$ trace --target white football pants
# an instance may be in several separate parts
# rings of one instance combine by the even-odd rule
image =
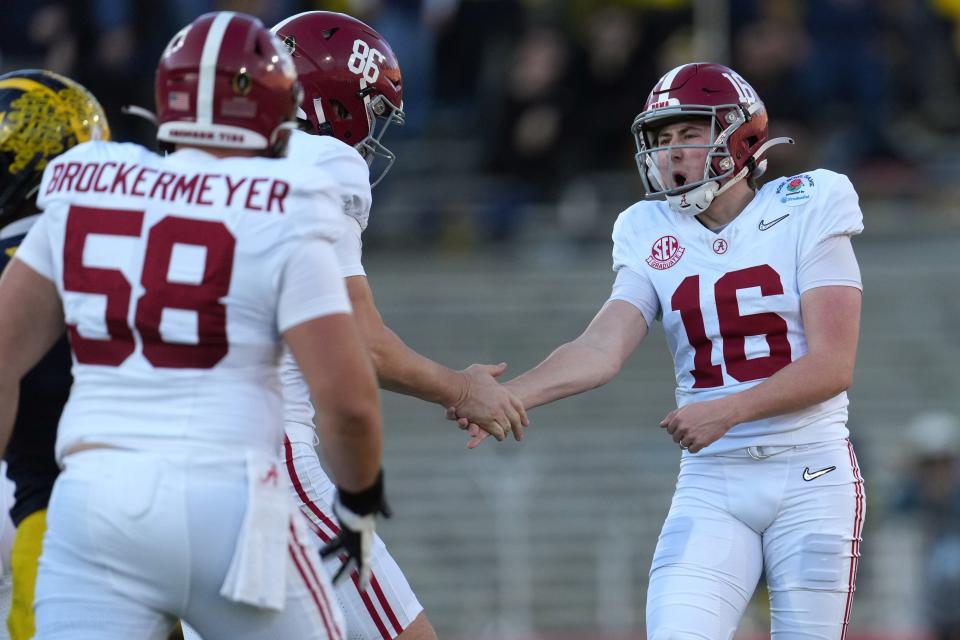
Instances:
[[[348,640],[390,640],[400,634],[423,610],[406,578],[380,538],[376,536],[373,554],[371,580],[367,590],[360,590],[357,572],[335,585],[334,595],[344,615]],[[301,510],[309,519],[318,544],[323,544],[333,538],[339,531],[332,507],[336,492],[335,487],[323,469],[313,445],[285,440],[284,454],[290,483]],[[324,564],[329,575],[333,576],[342,564],[339,558],[329,557]]]
[[[407,580],[379,537],[376,536],[373,555],[371,583],[366,590],[360,590],[357,571],[334,586],[334,596],[344,617],[346,640],[391,640],[399,635],[423,610]],[[338,531],[336,519],[331,506],[335,498],[336,488],[321,466],[316,450],[312,444],[285,439],[284,456],[291,489],[301,510],[309,519],[315,539],[321,545],[333,538]],[[342,564],[339,558],[331,557],[323,564],[327,574],[332,577]],[[185,624],[183,628],[185,640],[209,640],[205,634],[199,634]]]
[[[730,640],[763,572],[769,589],[773,640],[839,640],[845,637],[853,596],[865,506],[863,482],[852,446],[846,439],[831,442],[791,447],[754,447],[721,455],[683,457],[676,491],[656,549],[650,573],[646,615],[647,635],[652,640]]]
[[[94,640],[165,639],[179,617],[191,623],[207,640],[269,638],[343,639],[342,616],[330,599],[331,588],[311,539],[299,539],[292,524],[286,541],[287,555],[276,560],[287,564],[281,579],[286,591],[282,611],[233,602],[220,595],[248,504],[247,468],[244,460],[207,459],[98,448],[70,455],[55,485],[47,517],[48,524],[38,576],[35,605],[38,640]]]

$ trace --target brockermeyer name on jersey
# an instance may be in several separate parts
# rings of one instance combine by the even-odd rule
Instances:
[[[272,177],[239,177],[216,173],[181,173],[121,162],[74,162],[55,164],[52,168],[53,173],[44,192],[45,196],[66,192],[128,195],[197,206],[232,206],[236,203],[251,211],[283,214],[286,196],[291,192],[289,182]]]

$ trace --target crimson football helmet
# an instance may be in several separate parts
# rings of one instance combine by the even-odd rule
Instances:
[[[174,36],[161,56],[156,76],[157,140],[172,144],[188,144],[233,149],[265,150],[270,155],[283,155],[291,127],[295,128],[295,113],[302,97],[302,90],[292,61],[286,49],[256,17],[227,11],[203,14]]]
[[[304,97],[298,115],[310,133],[332,136],[356,148],[371,166],[371,184],[376,185],[395,162],[395,155],[382,144],[382,138],[391,124],[403,125],[402,79],[398,61],[387,41],[373,29],[361,21],[344,14],[324,11],[310,11],[293,16],[277,24],[272,30],[286,45],[292,56],[304,89]],[[373,167],[374,159],[379,159],[377,168]]]
[[[766,168],[765,152],[773,145],[794,142],[789,138],[769,139],[767,112],[764,105],[752,87],[736,72],[725,66],[712,63],[692,63],[679,66],[665,74],[654,87],[646,101],[643,110],[635,119],[631,128],[637,144],[636,160],[647,197],[666,196],[669,206],[677,212],[696,215],[704,211],[716,197],[744,178],[761,176]],[[707,118],[711,125],[710,144],[657,146],[657,133],[662,127],[679,120]],[[669,176],[672,172],[672,150],[677,148],[707,148],[702,179],[684,182],[681,186],[669,187]],[[667,176],[662,174],[663,168],[656,163],[659,156],[668,158]]]

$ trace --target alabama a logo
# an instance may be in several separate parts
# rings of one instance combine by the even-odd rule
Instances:
[[[681,247],[677,238],[671,235],[667,235],[661,237],[654,242],[651,249],[651,254],[646,259],[647,264],[651,267],[658,270],[665,270],[675,265],[680,259],[686,250]]]
[[[803,174],[788,178],[781,182],[778,186],[775,193],[780,202],[788,206],[796,206],[804,203],[812,198],[815,188],[815,184],[813,178],[807,174]]]

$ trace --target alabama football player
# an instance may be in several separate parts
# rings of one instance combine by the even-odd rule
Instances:
[[[676,491],[651,565],[647,603],[647,635],[652,639],[732,637],[762,573],[769,589],[772,637],[842,638],[846,632],[854,589],[865,506],[863,480],[847,433],[847,389],[852,382],[861,307],[861,278],[850,239],[864,229],[857,195],[847,177],[822,168],[758,184],[770,146],[791,140],[768,138],[768,112],[751,86],[735,71],[719,64],[693,63],[674,68],[658,81],[632,126],[638,149],[636,159],[648,197],[620,214],[613,230],[613,266],[616,273],[612,295],[580,337],[558,348],[538,366],[506,384],[531,408],[607,383],[644,338],[653,322],[661,320],[675,364],[676,405],[659,424],[683,451]],[[471,448],[486,436],[472,426]]]
[[[174,36],[160,58],[156,76],[158,140],[171,153],[161,156],[137,145],[97,141],[78,145],[47,164],[36,202],[43,211],[0,278],[0,446],[5,448],[13,423],[21,379],[66,329],[72,350],[74,383],[57,431],[56,454],[63,470],[53,487],[35,602],[37,638],[163,638],[181,617],[209,638],[344,638],[342,619],[313,540],[282,479],[283,429],[280,360],[285,344],[299,364],[321,415],[320,433],[336,482],[340,549],[365,583],[376,514],[385,509],[380,461],[380,420],[375,377],[354,320],[331,242],[339,235],[341,204],[332,178],[318,168],[305,169],[283,158],[302,90],[287,50],[256,18],[229,11],[202,15]]]
[[[304,166],[318,166],[333,175],[341,188],[343,236],[335,243],[340,266],[363,337],[370,349],[381,387],[443,405],[455,404],[499,438],[512,430],[518,439],[527,420],[520,401],[494,381],[505,366],[476,365],[461,372],[453,371],[413,351],[385,325],[377,309],[362,262],[362,234],[367,226],[371,203],[371,186],[378,183],[396,159],[382,141],[389,126],[403,124],[402,76],[396,56],[385,39],[365,23],[343,14],[316,11],[298,14],[276,25],[273,30],[289,49],[304,87],[304,98],[297,113],[302,127],[291,136],[289,158]],[[353,581],[337,585],[337,595],[345,614],[349,637],[358,639],[401,638],[405,640],[436,638],[433,630],[409,584],[381,541],[377,538],[370,588],[362,589]],[[294,492],[322,541],[337,533],[332,508],[333,486],[321,467],[315,448],[314,417],[309,394],[292,359],[286,358],[284,374],[287,467]],[[327,560],[328,571],[339,571],[339,561]]]

